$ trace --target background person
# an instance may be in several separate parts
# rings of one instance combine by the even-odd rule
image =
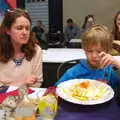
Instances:
[[[102,25],[94,25],[91,27],[83,34],[82,39],[82,46],[85,52],[87,59],[81,59],[79,64],[76,65],[66,71],[64,75],[60,78],[56,84],[57,85],[62,82],[65,81],[72,79],[76,79],[76,78],[80,79],[80,78],[82,79],[105,80],[106,82],[107,83],[114,88],[117,86],[120,80],[120,74],[117,73],[120,70],[120,65],[120,61],[119,61],[109,54],[110,50],[111,52],[112,45],[112,41],[113,41],[111,33],[108,31],[107,27],[106,27]],[[114,69],[114,67],[118,69],[119,69],[117,72]]]
[[[19,9],[15,9],[12,11],[10,10],[6,12],[5,16],[1,25],[0,34],[0,83],[3,83],[9,85],[16,86],[20,86],[25,85],[35,87],[40,87],[43,81],[42,64],[42,53],[40,48],[36,43],[35,45],[35,41],[33,38],[31,30],[31,20],[29,15],[26,11]]]
[[[42,49],[46,49],[47,47],[47,40],[46,35],[48,34],[48,30],[47,29],[41,20],[38,20],[36,26],[34,26],[32,30],[34,35],[38,41],[38,42]]]
[[[71,18],[69,18],[68,20],[67,18],[66,24],[67,24],[64,29],[64,34],[67,47],[69,43],[69,42],[71,39],[80,38],[80,28],[75,24]]]
[[[114,47],[113,52],[113,56],[115,54],[119,55],[120,53],[120,11],[118,11],[115,16],[114,19],[114,24],[112,32],[114,40],[113,43],[113,49]]]
[[[95,20],[94,15],[90,14],[86,15],[88,16],[85,16],[84,22],[81,29],[82,33],[83,33],[90,27],[95,24]]]
[[[114,19],[114,25],[112,33],[113,33],[114,40],[119,40],[120,42],[120,11],[118,11],[115,16]]]

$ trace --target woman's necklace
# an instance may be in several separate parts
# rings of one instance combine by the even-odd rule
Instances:
[[[25,56],[22,56],[18,58],[13,58],[13,62],[17,65],[15,66],[20,66],[22,64],[24,57]]]

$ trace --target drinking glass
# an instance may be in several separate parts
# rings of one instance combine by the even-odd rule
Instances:
[[[57,99],[54,95],[50,94],[49,94],[45,96],[44,96],[41,98],[40,99],[38,107],[38,111],[40,116],[39,117],[40,120],[53,120],[57,113],[58,106]]]
[[[29,106],[26,106],[22,107],[18,107],[15,112],[15,120],[36,120],[35,114],[34,107]]]

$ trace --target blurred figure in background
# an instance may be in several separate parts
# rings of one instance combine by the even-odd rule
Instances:
[[[68,18],[66,22],[67,24],[64,29],[64,33],[65,37],[66,46],[68,46],[69,42],[72,38],[73,39],[77,38],[75,39],[80,38],[81,34],[80,33],[80,28],[75,24],[71,18],[69,18],[69,20]]]
[[[31,29],[31,25],[32,25],[30,16],[29,16],[28,12],[25,11],[20,9],[16,9],[12,10],[7,10],[5,14],[5,16],[1,24],[0,35],[0,84],[3,84],[13,86],[21,86],[25,85],[29,87],[29,86],[34,87],[39,87],[41,86],[43,81],[42,64],[42,52],[39,46],[36,44],[34,38],[33,40],[33,35]]]
[[[118,11],[115,16],[114,19],[113,29],[112,32],[114,41],[113,42],[113,48],[114,48],[112,52],[113,55],[119,55],[120,53],[120,11]]]
[[[85,16],[85,18],[84,22],[82,26],[82,31],[81,29],[82,33],[84,32],[90,27],[95,24],[95,20],[94,15],[90,14],[86,15],[88,16]]]
[[[120,11],[118,11],[115,16],[114,19],[114,25],[112,33],[113,33],[114,40],[119,40],[120,42]]]
[[[42,49],[46,49],[47,47],[47,40],[46,36],[48,32],[47,28],[45,26],[41,20],[38,20],[36,26],[34,26],[32,30],[33,32],[33,34],[37,40],[39,45],[40,45]]]

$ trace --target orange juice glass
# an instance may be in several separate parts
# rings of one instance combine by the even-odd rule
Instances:
[[[17,108],[15,115],[15,120],[36,120],[36,115],[35,114],[34,107],[30,108],[32,107],[25,107],[21,108]]]

